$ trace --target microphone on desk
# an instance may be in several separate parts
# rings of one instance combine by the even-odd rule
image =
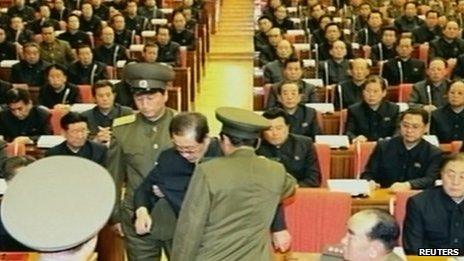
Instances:
[[[97,68],[97,64],[94,64],[91,71],[90,78],[90,84],[92,87],[94,83],[94,79]]]
[[[398,61],[397,63],[399,71],[400,84],[404,83],[403,82],[403,76],[404,78],[403,74],[403,70],[401,61]]]
[[[343,135],[342,129],[343,131],[343,121],[344,123],[343,116],[343,112],[342,114],[343,106],[343,99],[342,88],[340,84],[338,84],[337,87],[337,89],[339,97],[339,105],[340,113],[339,130],[339,135]]]
[[[383,52],[383,48],[381,43],[378,43],[379,51],[379,60],[381,61],[385,60],[383,59],[384,57]]]
[[[113,54],[113,64],[115,67],[116,69],[117,67],[117,58],[119,49],[119,45],[116,45],[115,48],[115,50]]]

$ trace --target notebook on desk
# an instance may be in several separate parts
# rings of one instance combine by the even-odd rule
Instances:
[[[346,135],[316,135],[315,138],[316,143],[320,143],[327,144],[332,148],[349,148],[350,145],[348,136]]]

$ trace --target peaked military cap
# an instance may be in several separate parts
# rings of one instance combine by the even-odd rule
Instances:
[[[219,121],[223,123],[222,130],[223,133],[228,134],[232,136],[247,139],[254,139],[260,137],[260,132],[270,127],[269,121],[263,117],[251,111],[239,108],[229,107],[221,107],[216,110],[216,117]]]
[[[158,89],[166,90],[166,84],[174,79],[174,72],[171,66],[156,63],[130,63],[125,66],[123,72],[122,78],[130,85],[132,93],[148,92],[152,92]]]
[[[55,156],[42,159],[18,170],[18,174],[9,183],[1,204],[1,217],[7,231],[17,240],[26,246],[41,251],[59,251],[72,248],[81,244],[94,237],[105,224],[110,217],[116,197],[114,182],[107,170],[98,164],[84,158],[69,156]]]

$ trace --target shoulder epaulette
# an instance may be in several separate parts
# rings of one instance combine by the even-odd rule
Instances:
[[[134,122],[136,119],[136,115],[134,114],[130,114],[132,115],[129,115],[121,117],[114,119],[113,124],[112,126],[115,127],[125,125]]]

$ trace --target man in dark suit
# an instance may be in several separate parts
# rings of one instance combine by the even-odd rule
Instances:
[[[160,62],[169,64],[172,66],[180,66],[180,47],[179,43],[171,41],[170,29],[166,26],[161,26],[157,28],[156,42],[158,46],[158,53],[157,62]]]
[[[257,51],[262,51],[267,45],[268,47],[268,41],[266,33],[272,28],[272,22],[269,17],[265,16],[261,16],[257,21],[259,29],[254,35],[254,50]]]
[[[397,85],[403,83],[415,83],[424,79],[425,79],[425,64],[423,61],[416,59],[411,56],[413,50],[412,39],[408,37],[401,37],[398,41],[396,49],[398,57],[388,60],[382,67],[381,76],[387,80],[389,85]]]
[[[35,43],[28,43],[23,46],[24,57],[25,58],[18,63],[12,66],[11,71],[10,82],[15,83],[24,83],[30,86],[40,86],[44,85],[46,81],[44,74],[45,69],[50,65],[40,58],[39,46]]]
[[[77,48],[81,45],[91,45],[90,36],[85,32],[81,30],[80,29],[80,23],[79,18],[76,14],[71,14],[67,19],[67,31],[63,33],[58,36],[58,39],[63,40],[68,42],[73,49]]]
[[[387,188],[394,192],[415,189],[425,189],[433,186],[442,160],[442,153],[439,148],[425,141],[422,137],[426,132],[429,121],[429,117],[427,111],[420,109],[409,109],[400,116],[400,136],[378,142],[376,147],[367,164],[365,171],[361,178],[369,180],[372,188],[378,187]]]
[[[396,49],[397,35],[398,33],[396,28],[392,27],[386,27],[382,29],[382,37],[380,42],[371,47],[371,53],[370,58],[375,65],[379,61],[385,61],[396,57]]]
[[[76,50],[77,57],[77,61],[70,65],[68,69],[68,81],[73,84],[80,85],[92,85],[98,81],[106,78],[106,65],[100,62],[94,60],[92,50],[90,46],[86,45],[80,45]]]
[[[464,53],[464,40],[459,38],[459,25],[454,21],[448,21],[445,26],[443,30],[443,35],[439,38],[431,42],[430,41],[429,58],[440,57],[448,61],[449,60],[454,66],[456,62],[455,58],[460,54]]]
[[[404,4],[404,11],[403,15],[395,19],[394,22],[395,27],[402,33],[406,32],[410,32],[424,24],[424,21],[417,16],[417,3],[413,2],[408,2]]]
[[[336,84],[349,78],[349,72],[348,74],[349,65],[349,61],[347,57],[347,47],[346,43],[340,40],[336,40],[330,47],[330,58],[319,63],[319,78],[322,78],[325,85],[329,85]]]
[[[349,68],[348,72],[351,78],[343,81],[334,87],[334,95],[333,99],[335,108],[339,110],[346,108],[362,100],[362,86],[365,82],[370,73],[370,67],[366,59],[361,58],[357,58],[350,61],[349,64]]]
[[[259,66],[263,66],[268,63],[277,59],[279,59],[278,58],[276,50],[278,44],[283,38],[280,28],[274,27],[269,30],[266,33],[268,44],[263,46],[261,50],[260,49],[259,60]]]
[[[435,110],[447,104],[447,99],[446,94],[448,89],[449,83],[446,78],[448,65],[446,61],[441,58],[435,58],[430,61],[427,71],[428,79],[418,82],[413,85],[413,88],[408,101],[410,107],[421,107],[430,113]]]
[[[439,15],[438,11],[434,10],[429,10],[426,14],[425,19],[425,23],[420,26],[412,31],[413,36],[415,44],[420,44],[433,41],[435,39],[441,36],[441,28],[438,24],[438,19]]]
[[[4,28],[0,27],[0,61],[7,60],[15,60],[17,59],[16,46],[11,42],[6,40],[6,32]]]
[[[82,3],[81,11],[82,13],[80,19],[80,28],[85,32],[92,32],[95,36],[100,34],[100,32],[102,27],[101,22],[102,22],[101,18],[95,15],[93,11],[93,8],[91,4],[87,2]]]
[[[360,44],[361,45],[365,45],[372,46],[380,42],[381,38],[382,29],[383,17],[382,13],[379,11],[372,11],[368,16],[368,26],[359,30],[356,35],[356,42]]]
[[[122,60],[126,60],[128,59],[125,47],[119,44],[115,43],[115,38],[114,31],[111,27],[107,26],[108,27],[103,28],[101,34],[102,45],[95,49],[95,60],[111,66],[116,66],[117,61]]]
[[[171,30],[171,40],[178,43],[182,46],[186,46],[188,50],[195,50],[195,41],[196,41],[194,33],[191,31],[186,29],[186,20],[184,14],[180,11],[176,11],[173,16],[173,20]]]
[[[348,114],[346,126],[346,135],[349,136],[353,143],[357,142],[374,141],[393,136],[395,132],[399,113],[399,106],[393,103],[384,100],[387,93],[386,89],[387,87],[385,81],[378,76],[369,76],[362,86],[363,101],[352,105],[348,109]]]
[[[294,55],[293,47],[291,43],[287,40],[283,38],[278,44],[276,48],[278,58],[275,60],[268,63],[263,67],[264,81],[265,83],[269,83],[273,84],[279,82],[283,80],[283,72],[285,61]]]
[[[403,246],[407,255],[415,255],[420,254],[420,249],[457,249],[457,254],[462,254],[464,250],[464,204],[463,200],[464,196],[464,155],[461,153],[452,155],[446,159],[441,170],[441,177],[443,185],[428,189],[418,194],[413,196],[408,200],[406,208],[406,213],[403,230]]]
[[[437,137],[441,143],[448,143],[455,140],[464,141],[464,82],[460,80],[452,83],[447,91],[447,96],[448,104],[432,112],[430,133],[437,136]]]
[[[87,140],[89,131],[85,117],[75,112],[69,112],[61,118],[60,123],[61,128],[63,129],[66,140],[60,144],[47,150],[45,156],[63,155],[83,157],[101,165],[104,166],[106,161],[107,147],[101,144]]]

